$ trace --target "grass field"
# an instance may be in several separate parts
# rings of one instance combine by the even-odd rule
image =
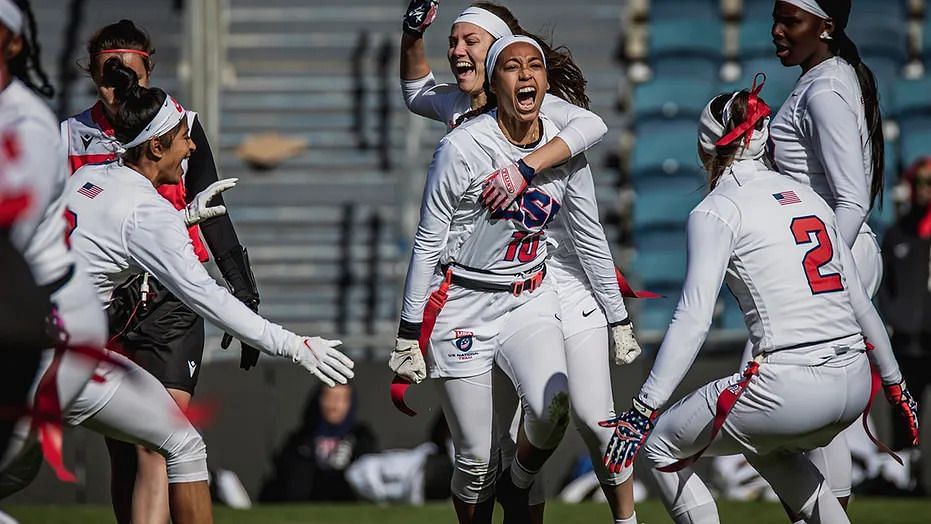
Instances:
[[[217,507],[215,514],[217,524],[369,524],[427,524],[455,522],[454,514],[450,504],[434,504],[421,507],[354,505],[266,505],[247,511],[238,511]],[[851,522],[869,524],[931,524],[931,499],[861,499],[856,499],[851,508]],[[110,523],[114,522],[108,507],[96,506],[11,506],[2,508],[22,524],[71,524]],[[727,502],[720,505],[721,523],[784,524],[788,522],[779,505],[766,503],[741,503]],[[547,507],[547,522],[559,524],[605,523],[610,522],[607,506],[600,504],[569,505],[550,503]],[[670,522],[659,502],[654,500],[637,505],[637,513],[640,524],[658,524]]]

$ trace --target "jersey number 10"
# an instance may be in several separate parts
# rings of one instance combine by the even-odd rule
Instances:
[[[790,228],[797,245],[808,244],[814,242],[815,246],[806,252],[802,262],[803,268],[812,294],[820,294],[844,290],[842,278],[838,273],[821,274],[821,268],[830,262],[834,256],[834,250],[824,222],[818,216],[810,215],[793,218]]]

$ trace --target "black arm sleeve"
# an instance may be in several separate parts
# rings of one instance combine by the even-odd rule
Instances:
[[[197,116],[190,133],[196,149],[188,161],[188,169],[185,179],[185,187],[188,198],[192,198],[211,184],[218,181],[218,173],[212,152],[206,135]],[[238,237],[228,214],[209,219],[200,224],[201,231],[212,254],[216,257],[223,254],[240,245]],[[224,205],[222,195],[218,195],[210,202],[214,205]]]

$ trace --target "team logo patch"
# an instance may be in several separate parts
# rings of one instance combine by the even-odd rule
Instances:
[[[86,151],[93,140],[93,136],[89,135],[81,135],[81,137],[84,147],[85,151]]]
[[[473,345],[473,341],[474,333],[470,331],[455,330],[455,338],[453,342],[455,346],[459,351],[464,352],[469,351]]]

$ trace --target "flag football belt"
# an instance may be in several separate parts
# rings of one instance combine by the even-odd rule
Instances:
[[[532,292],[539,288],[546,273],[546,263],[542,263],[521,274],[515,275],[516,279],[509,284],[489,282],[468,277],[453,271],[449,279],[451,284],[475,291],[488,292],[509,292],[518,297],[523,291]],[[481,273],[482,271],[458,265],[454,267],[463,269],[473,273]],[[442,266],[441,271],[446,275],[451,268],[447,266]],[[526,274],[531,274],[529,278],[519,278]]]
[[[41,286],[44,292],[50,296],[65,286],[72,278],[75,272],[74,264],[71,264],[63,275],[57,279],[45,285]]]

